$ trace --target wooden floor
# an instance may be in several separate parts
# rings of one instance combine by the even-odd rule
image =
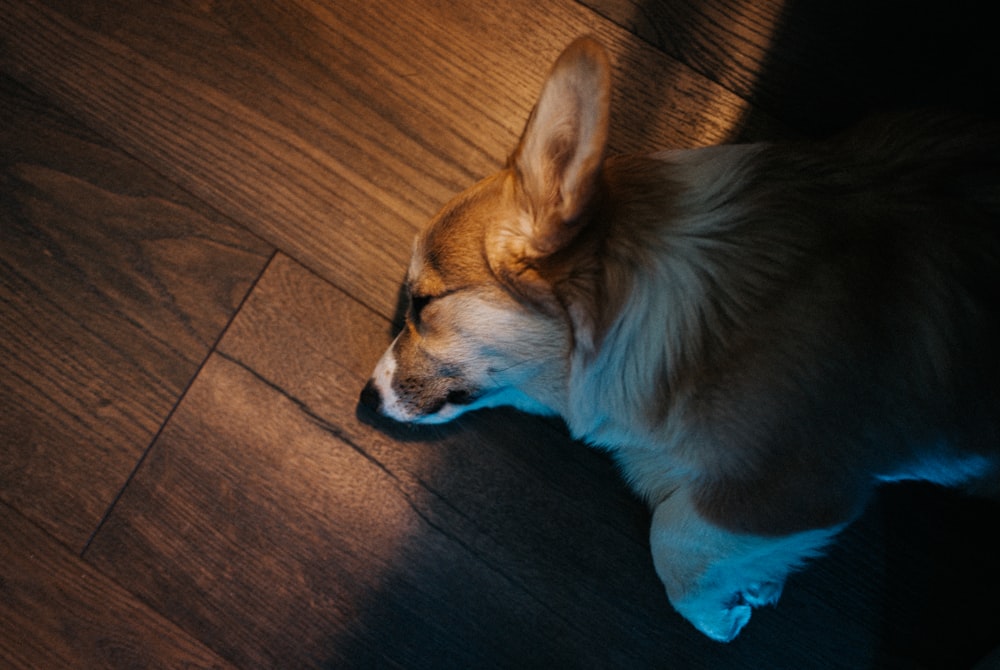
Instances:
[[[791,579],[780,606],[759,612],[739,640],[724,646],[703,639],[671,610],[653,571],[646,538],[648,517],[603,456],[567,439],[561,425],[502,411],[482,413],[438,431],[380,425],[356,409],[357,394],[391,334],[411,236],[451,194],[498,167],[515,142],[548,64],[575,35],[593,33],[609,46],[615,62],[614,151],[824,134],[878,108],[934,103],[996,114],[1000,51],[986,3],[739,0],[530,0],[242,1],[0,0],[0,668],[238,667],[243,668],[902,668],[971,667],[1000,646],[1000,580],[994,543],[1000,524],[999,507],[919,485],[888,489],[828,555]]]

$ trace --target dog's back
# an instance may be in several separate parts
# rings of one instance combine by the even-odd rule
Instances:
[[[595,218],[609,221],[601,247],[604,288],[590,304],[600,344],[588,365],[614,370],[605,374],[581,374],[577,431],[614,448],[624,474],[654,507],[651,541],[655,565],[675,607],[709,637],[731,640],[750,617],[751,607],[777,602],[786,573],[814,554],[862,509],[879,482],[916,478],[995,495],[1000,487],[1000,136],[995,126],[940,116],[886,118],[829,142],[717,148],[608,161],[605,178],[612,192]]]
[[[753,147],[715,160],[718,195],[684,195],[685,190],[707,188],[685,176],[698,153],[664,157],[679,169],[680,201],[693,203],[662,223],[663,248],[697,245],[699,253],[664,255],[662,263],[693,263],[681,276],[700,274],[711,285],[697,305],[673,309],[695,315],[683,328],[688,355],[648,398],[668,405],[645,414],[683,420],[689,456],[703,472],[699,501],[702,512],[725,527],[773,535],[842,521],[860,510],[874,479],[928,479],[946,484],[997,482],[996,459],[1000,443],[1000,135],[989,124],[925,115],[881,120],[830,142]],[[617,235],[635,240],[625,218]]]

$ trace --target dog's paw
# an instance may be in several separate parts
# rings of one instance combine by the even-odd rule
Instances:
[[[757,607],[775,605],[780,598],[783,588],[783,583],[776,581],[766,581],[749,585],[743,592],[743,596],[747,603],[753,607]]]
[[[745,625],[749,622],[752,612],[752,607],[740,594],[736,594],[728,603],[701,603],[692,608],[683,608],[688,611],[679,610],[701,633],[718,642],[729,642],[736,638]]]
[[[704,634],[714,640],[726,642],[733,640],[749,622],[753,608],[777,604],[788,574],[806,559],[818,553],[841,527],[812,530],[791,535],[774,537],[737,534],[705,521],[694,511],[688,490],[682,488],[655,507],[650,537],[655,567],[676,610]]]
[[[689,597],[685,602],[677,604],[677,610],[700,631],[711,639],[722,642],[729,642],[736,638],[751,618],[753,608],[777,603],[782,592],[783,584],[777,581],[763,581],[750,584],[738,591],[705,590],[700,592],[699,597]]]

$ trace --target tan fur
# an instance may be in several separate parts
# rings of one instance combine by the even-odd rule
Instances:
[[[398,421],[447,422],[466,410],[503,404],[562,416],[575,436],[612,451],[628,481],[654,508],[651,542],[656,568],[675,607],[707,636],[728,641],[748,622],[752,607],[776,602],[788,572],[816,553],[862,509],[879,482],[914,478],[996,492],[1000,470],[1000,135],[993,126],[929,115],[894,118],[824,143],[731,146],[604,159],[610,81],[608,60],[597,43],[583,38],[569,47],[553,68],[508,167],[455,198],[417,239],[408,279],[412,305],[406,327],[379,363],[362,399]]]

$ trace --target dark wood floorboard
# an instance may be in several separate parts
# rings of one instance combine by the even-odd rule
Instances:
[[[3,530],[3,540],[0,544],[0,661],[5,668],[161,668],[229,668],[229,664],[175,626],[4,504],[0,502],[0,526]]]
[[[453,193],[500,166],[516,141],[549,63],[566,43],[581,32],[596,32],[612,47],[621,73],[618,106],[627,110],[632,123],[615,126],[614,147],[623,151],[644,146],[706,144],[720,141],[741,125],[746,105],[740,99],[570,0],[549,3],[503,0],[486,11],[464,2],[339,3],[333,7],[311,0],[281,3],[134,3],[122,2],[10,2],[0,14],[0,30],[6,43],[0,66],[42,91],[172,179],[384,314],[391,314],[413,231]],[[358,260],[379,269],[377,274],[356,272]]]
[[[542,661],[622,667],[648,656],[660,634],[657,618],[672,618],[645,558],[645,512],[626,492],[608,462],[571,444],[549,425],[520,420],[505,430],[508,414],[486,415],[468,425],[441,431],[385,433],[354,416],[358,386],[372,357],[389,341],[388,323],[290,261],[279,258],[266,274],[86,555],[90,560],[175,619],[208,636],[218,650],[242,667],[361,667],[383,664],[411,667],[511,667]]]
[[[934,107],[991,115],[997,114],[997,92],[1000,88],[1000,47],[991,5],[973,0],[938,2],[903,0],[862,0],[763,2],[756,0],[580,0],[601,14],[636,33],[649,43],[752,103],[752,111],[763,111],[799,133],[814,135],[836,131],[874,112],[921,107]]]
[[[842,125],[869,108],[916,99],[899,74],[912,61],[917,79],[935,56],[911,58],[923,35],[956,34],[973,19],[943,3],[918,18],[940,29],[896,34],[889,27],[894,4],[837,13],[841,3],[587,0],[465,2],[461,1],[127,3],[121,0],[0,0],[0,225],[0,532],[0,666],[27,668],[233,665],[237,667],[965,668],[1000,644],[1000,587],[990,529],[1000,527],[999,507],[919,486],[889,488],[826,556],[792,578],[779,607],[758,612],[739,640],[723,646],[704,639],[670,609],[648,557],[648,516],[601,454],[568,440],[559,424],[503,411],[479,413],[443,429],[412,430],[385,425],[356,410],[357,394],[390,334],[412,234],[451,194],[502,164],[519,133],[550,61],[573,36],[593,32],[610,47],[616,71],[612,150],[625,151],[814,132]],[[940,51],[938,64],[989,85],[994,74],[978,23],[964,48]],[[982,109],[984,93],[959,77],[927,87],[927,95]],[[879,39],[900,49],[878,56]]]
[[[251,235],[242,231],[5,77],[0,77],[0,228],[0,444],[0,498],[80,551],[266,262],[271,249]]]

